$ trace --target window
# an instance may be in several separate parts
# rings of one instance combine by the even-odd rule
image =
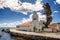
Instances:
[[[36,18],[32,19],[35,20],[36,20]]]

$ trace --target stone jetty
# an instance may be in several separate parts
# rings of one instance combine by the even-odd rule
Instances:
[[[22,31],[14,29],[9,29],[9,33],[11,36],[23,38],[27,40],[60,40],[60,33],[48,33],[44,32],[38,33],[34,32]]]

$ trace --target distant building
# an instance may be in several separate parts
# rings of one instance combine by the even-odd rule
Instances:
[[[21,24],[19,24],[15,27],[17,27],[17,29],[22,30],[30,30],[30,26],[32,26],[30,22],[25,22]]]
[[[54,23],[47,26],[53,30],[56,30],[60,28],[60,23]]]
[[[16,27],[20,29],[28,30],[35,31],[42,31],[42,28],[44,25],[42,20],[39,21],[39,17],[37,13],[38,12],[33,12],[32,19],[32,21],[31,22],[27,22],[20,24],[19,23]]]

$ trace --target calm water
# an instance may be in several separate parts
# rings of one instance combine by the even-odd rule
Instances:
[[[3,36],[1,37],[0,38],[0,40],[26,40],[24,39],[25,38],[15,37],[9,36],[11,35],[5,32],[2,32],[1,30],[3,29],[7,29],[5,28],[0,28],[0,34],[1,35]]]
[[[0,28],[0,36],[1,35],[3,36],[1,37],[0,38],[0,40],[16,40],[14,39],[7,33],[1,31],[3,28]]]

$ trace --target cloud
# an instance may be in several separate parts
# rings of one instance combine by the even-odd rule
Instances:
[[[39,22],[41,20],[46,21],[46,16],[41,14],[42,13],[38,12],[37,13],[39,17]]]
[[[12,11],[21,12],[24,14],[27,14],[28,11],[36,11],[44,9],[42,8],[42,4],[41,1],[43,0],[36,0],[35,4],[30,3],[26,2],[24,2],[22,3],[21,1],[17,0],[0,0],[0,8],[4,8],[5,7],[6,8],[7,7],[11,9]]]
[[[58,13],[60,11],[55,11],[52,13]]]
[[[56,0],[57,3],[60,4],[60,0]]]
[[[20,24],[26,22],[31,22],[32,20],[32,15],[34,14],[32,14],[28,17],[30,18],[23,18],[21,22],[20,23]]]
[[[19,21],[15,22],[7,23],[2,23],[1,22],[0,27],[17,27],[15,26],[21,22]]]
[[[20,4],[19,5],[18,0],[0,0],[0,8],[3,7],[1,8],[7,7],[11,9],[12,11],[15,7],[16,9]]]

